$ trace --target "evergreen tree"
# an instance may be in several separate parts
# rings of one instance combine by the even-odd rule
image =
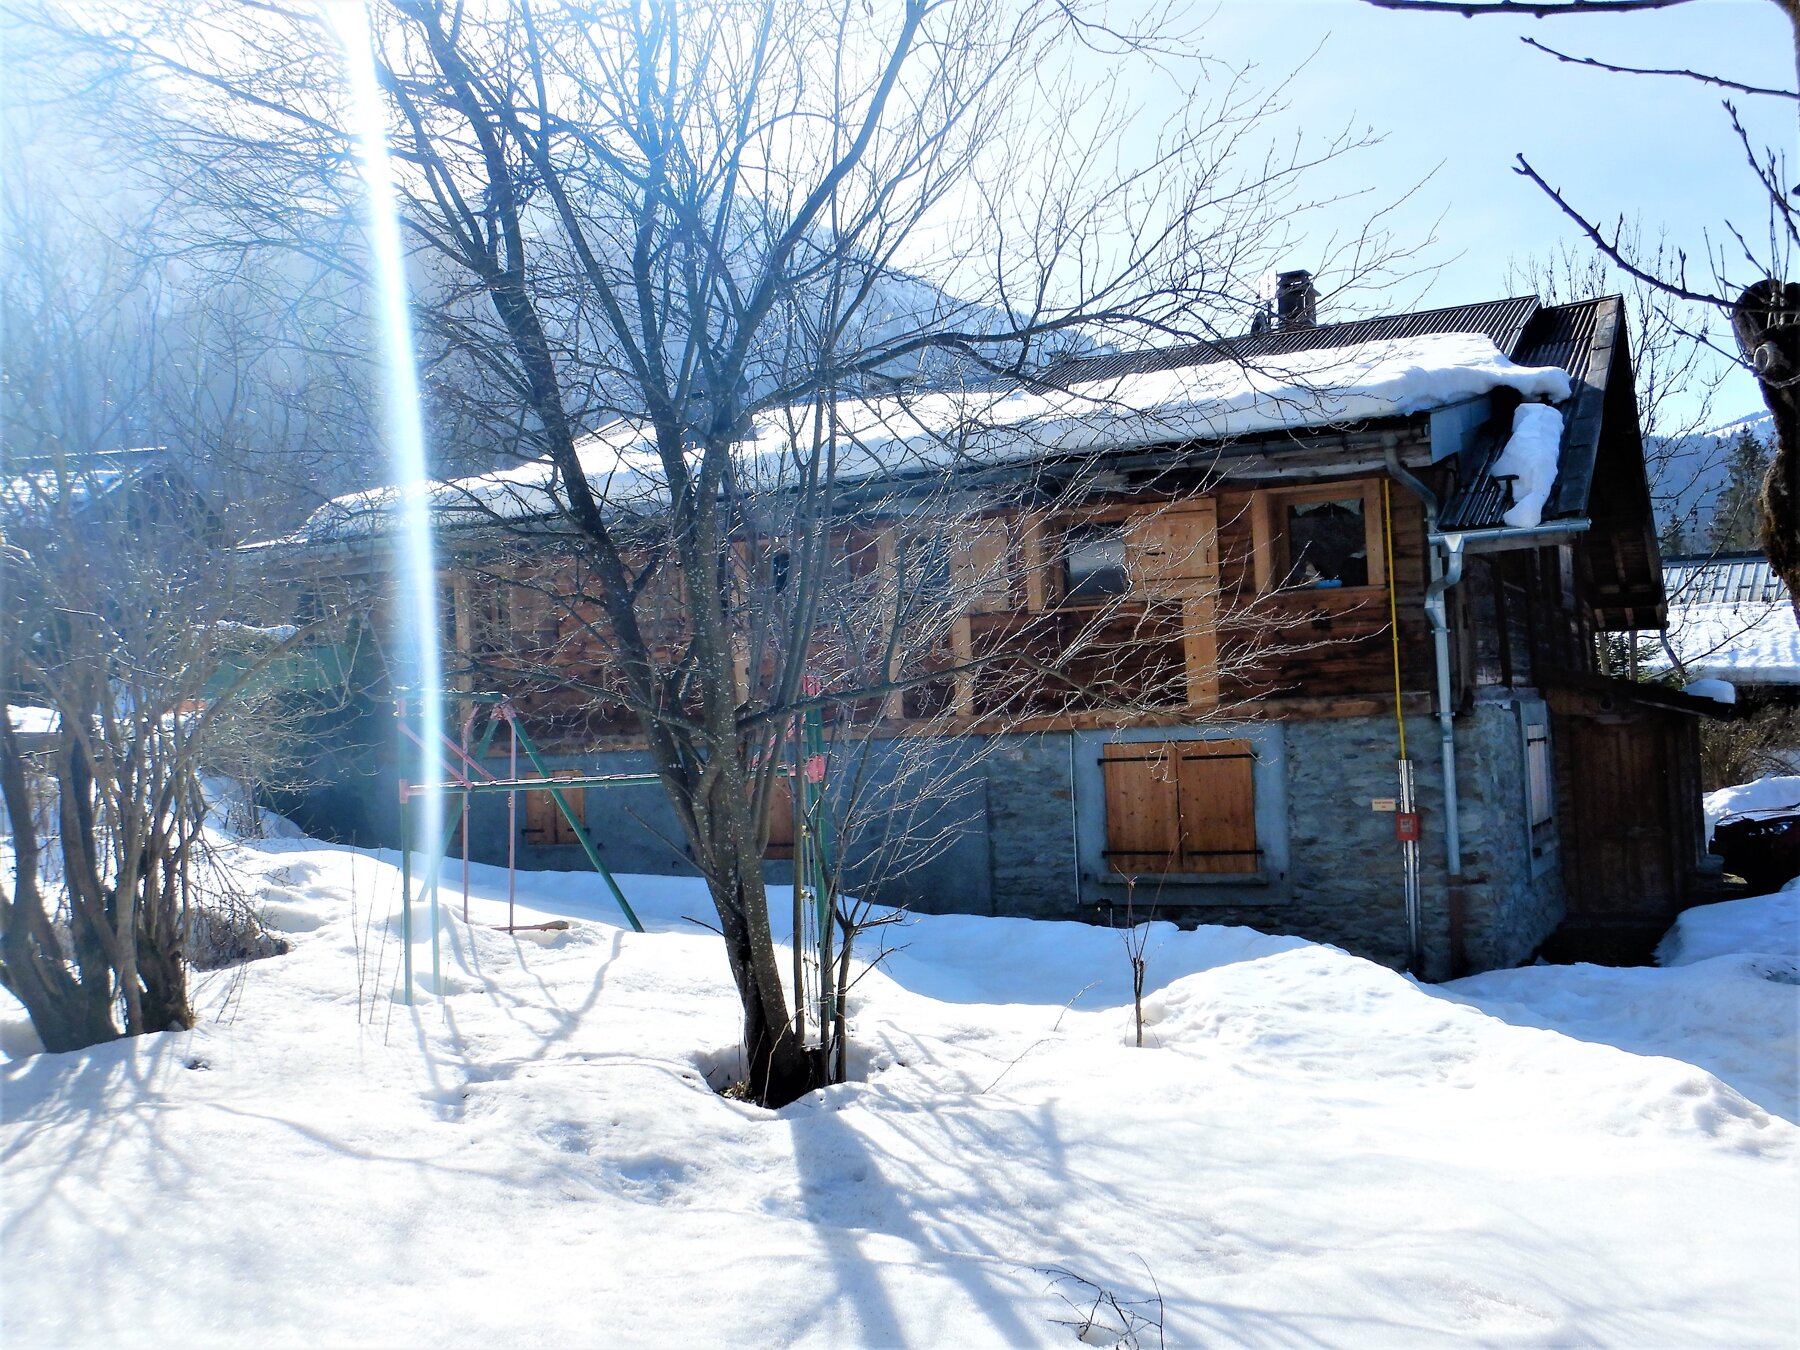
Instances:
[[[1659,533],[1659,547],[1661,555],[1665,558],[1686,556],[1690,553],[1692,545],[1687,527],[1690,522],[1689,516],[1670,520]]]
[[[1727,480],[1720,493],[1707,535],[1708,547],[1715,552],[1755,551],[1761,548],[1759,500],[1771,457],[1770,448],[1747,428],[1739,431],[1727,454]]]

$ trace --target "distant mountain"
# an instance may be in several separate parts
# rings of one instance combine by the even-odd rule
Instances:
[[[1772,414],[1762,409],[1703,431],[1678,438],[1646,437],[1645,446],[1657,525],[1665,533],[1674,522],[1680,522],[1691,545],[1697,546],[1703,542],[1727,478],[1727,463],[1730,446],[1744,429],[1765,441],[1772,441],[1774,432]]]
[[[1742,431],[1747,429],[1759,439],[1766,441],[1773,440],[1773,414],[1765,409],[1747,415],[1736,420],[1713,428],[1701,434],[1708,437],[1727,440],[1734,439]]]

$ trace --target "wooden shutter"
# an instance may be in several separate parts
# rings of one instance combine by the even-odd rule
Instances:
[[[1218,701],[1217,595],[1219,583],[1215,502],[1210,498],[1181,505],[1180,509],[1162,509],[1132,517],[1126,524],[1127,560],[1134,590],[1152,599],[1180,600],[1183,608],[1183,648],[1188,706],[1201,706]]]
[[[777,771],[770,787],[769,828],[764,857],[779,859],[792,857],[795,843],[794,801],[791,776],[784,770]]]
[[[1107,861],[1113,871],[1129,874],[1249,875],[1262,867],[1256,836],[1254,800],[1254,757],[1247,739],[1108,745],[1102,755],[1107,833]]]
[[[1547,723],[1530,723],[1526,729],[1526,761],[1527,793],[1530,821],[1533,826],[1547,823],[1553,818],[1553,794]]]
[[[982,519],[967,522],[958,528],[959,539],[953,557],[954,583],[958,596],[963,598],[963,607],[970,612],[987,613],[1011,609],[1010,540],[1005,521],[997,519]]]
[[[1207,875],[1251,874],[1259,869],[1254,810],[1254,757],[1247,739],[1178,742],[1178,786],[1182,871]]]
[[[513,585],[508,588],[508,606],[509,634],[515,651],[554,646],[554,620],[548,599],[537,587],[539,583]],[[546,630],[550,636],[545,640]]]
[[[1160,509],[1134,516],[1126,524],[1127,560],[1134,590],[1155,598],[1193,600],[1213,596],[1218,586],[1216,506],[1210,498],[1172,508]]]
[[[570,845],[578,842],[575,832],[563,815],[550,791],[539,789],[525,793],[525,823],[522,836],[526,842],[547,845]],[[563,789],[562,793],[578,820],[585,821],[585,791],[581,789]],[[570,769],[552,772],[553,778],[569,778],[581,776],[581,770]]]
[[[1124,743],[1105,746],[1102,757],[1107,833],[1107,861],[1112,870],[1125,874],[1174,872],[1179,870],[1180,836],[1176,781],[1168,743]]]

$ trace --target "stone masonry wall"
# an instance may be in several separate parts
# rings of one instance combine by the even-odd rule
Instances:
[[[1080,767],[1096,755],[1094,737],[1049,733],[1008,738],[998,746],[939,741],[929,772],[876,788],[869,828],[848,860],[849,883],[876,898],[922,911],[1106,920],[1125,890],[1102,856],[1104,798]],[[1153,901],[1158,916],[1184,924],[1242,924],[1327,942],[1390,965],[1405,963],[1406,939],[1401,857],[1392,815],[1371,809],[1371,799],[1397,797],[1395,723],[1379,717],[1286,722],[1253,734],[1264,762],[1257,771],[1259,832],[1272,809],[1286,832],[1268,829],[1259,842],[1272,849],[1261,882],[1160,885]],[[1563,895],[1554,837],[1533,844],[1525,817],[1524,757],[1518,710],[1512,703],[1481,703],[1456,721],[1465,874],[1463,951],[1468,971],[1507,966],[1525,960],[1562,917]],[[590,791],[586,819],[603,859],[616,873],[691,874],[676,820],[657,786]],[[1435,719],[1413,718],[1407,726],[1425,832],[1421,850],[1423,973],[1429,979],[1448,978],[1454,963],[1442,824],[1443,801]],[[504,864],[507,840],[504,798],[477,797],[471,833],[473,857]],[[555,757],[551,766],[603,773],[642,771],[648,762],[638,753]],[[518,846],[521,867],[581,870],[588,866],[578,847]],[[926,789],[931,782],[958,784],[950,805],[934,806]],[[767,875],[778,884],[792,879],[789,863],[771,862]]]

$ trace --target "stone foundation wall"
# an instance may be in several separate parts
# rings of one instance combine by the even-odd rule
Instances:
[[[871,747],[861,826],[846,852],[849,884],[868,895],[918,910],[1110,921],[1127,896],[1124,881],[1105,861],[1104,791],[1097,759],[1111,733],[1046,733],[987,743],[977,738]],[[1242,924],[1323,941],[1394,966],[1405,964],[1407,936],[1401,854],[1391,814],[1372,810],[1373,799],[1398,797],[1395,723],[1389,718],[1351,718],[1211,727],[1133,730],[1124,739],[1163,740],[1195,736],[1247,737],[1254,748],[1261,873],[1253,880],[1140,878],[1133,897],[1135,908],[1183,924]],[[1421,851],[1423,974],[1430,979],[1520,963],[1547,937],[1563,913],[1563,893],[1554,829],[1534,839],[1526,819],[1524,751],[1519,709],[1508,701],[1479,704],[1456,721],[1464,871],[1454,897],[1445,866],[1442,787],[1435,720],[1414,718],[1407,725],[1424,833]],[[693,871],[674,815],[658,787],[589,790],[586,817],[602,859],[618,873],[685,874]],[[477,797],[471,827],[471,856],[491,864],[507,860],[507,821],[504,797]],[[516,857],[523,868],[581,870],[588,865],[579,847],[521,844]],[[646,755],[554,756],[550,767],[609,773],[646,771]],[[770,862],[771,882],[791,881],[791,864]],[[1452,926],[1452,900],[1461,904],[1460,939]]]

